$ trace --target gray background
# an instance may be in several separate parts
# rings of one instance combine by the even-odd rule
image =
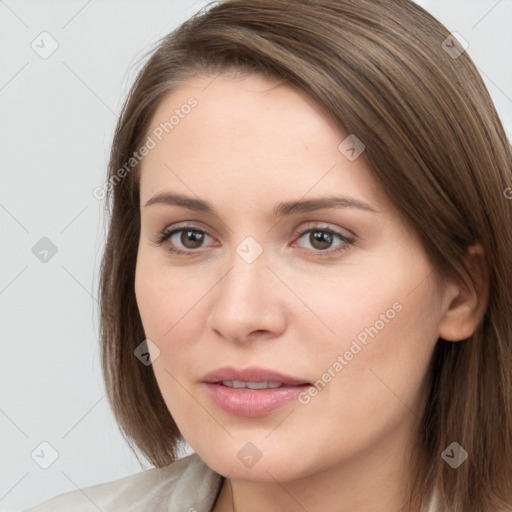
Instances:
[[[0,70],[0,232],[2,237],[0,263],[0,511],[21,510],[57,494],[132,474],[150,466],[140,464],[126,445],[114,421],[105,396],[99,363],[97,297],[98,269],[105,236],[102,203],[93,197],[92,190],[103,183],[111,139],[121,104],[141,64],[139,60],[155,42],[204,5],[206,1],[177,0],[157,1],[0,1],[0,46],[3,55]],[[468,51],[481,71],[510,137],[512,130],[512,0],[423,0],[418,2],[469,43]],[[45,55],[56,43],[59,47],[49,56]]]

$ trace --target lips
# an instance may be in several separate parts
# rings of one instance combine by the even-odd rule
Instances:
[[[305,379],[291,376],[275,371],[257,367],[239,369],[232,367],[223,367],[206,374],[202,380],[206,393],[215,405],[224,411],[232,415],[250,417],[262,416],[267,415],[297,400],[300,394],[304,392],[311,384]]]
[[[238,369],[234,367],[226,366],[208,373],[203,377],[202,382],[209,383],[214,383],[233,382],[235,381],[247,383],[260,383],[267,382],[270,384],[278,383],[284,386],[294,386],[309,385],[310,383],[305,379],[294,377],[275,371],[259,367],[251,367],[243,369]]]

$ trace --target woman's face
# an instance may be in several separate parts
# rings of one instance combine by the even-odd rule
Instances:
[[[436,286],[431,266],[415,233],[407,228],[370,173],[362,148],[349,133],[342,133],[310,99],[286,85],[256,76],[235,79],[223,75],[197,78],[170,94],[158,108],[151,124],[149,151],[143,161],[140,185],[141,230],[135,281],[137,302],[152,356],[154,372],[166,404],[188,444],[218,473],[245,480],[287,481],[320,472],[338,465],[371,464],[372,457],[387,462],[390,472],[395,460],[407,454],[424,396],[427,367],[438,336],[444,301]],[[164,193],[182,197],[179,201],[153,199]],[[178,230],[160,245],[161,232]],[[265,386],[265,380],[282,387],[266,389],[247,389]],[[210,375],[217,370],[228,367],[227,373]],[[355,135],[364,142],[364,132]]]

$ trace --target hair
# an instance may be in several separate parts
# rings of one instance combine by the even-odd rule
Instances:
[[[155,112],[164,98],[188,79],[234,71],[280,79],[303,92],[333,116],[340,128],[364,141],[364,155],[372,173],[401,215],[414,227],[437,274],[443,278],[462,279],[468,269],[465,257],[470,244],[481,243],[488,264],[489,302],[482,321],[472,336],[457,343],[438,338],[427,374],[428,387],[411,460],[409,510],[425,506],[436,495],[437,512],[477,510],[493,512],[512,505],[512,269],[511,202],[505,192],[512,183],[512,149],[489,94],[472,60],[440,22],[410,0],[228,0],[207,6],[162,39],[139,72],[123,106],[111,148],[105,203],[110,223],[101,265],[100,286],[100,336],[103,372],[108,398],[119,427],[132,449],[135,445],[154,466],[161,467],[177,460],[179,442],[184,440],[162,397],[151,366],[142,365],[133,352],[145,337],[133,287],[140,229],[139,189],[140,163],[134,163],[132,172],[118,173],[144,143]],[[455,440],[470,454],[467,460],[455,470],[440,455]],[[453,46],[459,53],[446,51]]]

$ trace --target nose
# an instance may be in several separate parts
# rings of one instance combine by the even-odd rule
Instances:
[[[268,262],[264,251],[255,261],[248,262],[234,250],[228,270],[221,276],[220,280],[212,291],[212,307],[207,322],[207,327],[226,340],[238,343],[242,343],[259,339],[269,339],[279,336],[286,328],[286,316],[284,295],[286,290],[268,266]]]

